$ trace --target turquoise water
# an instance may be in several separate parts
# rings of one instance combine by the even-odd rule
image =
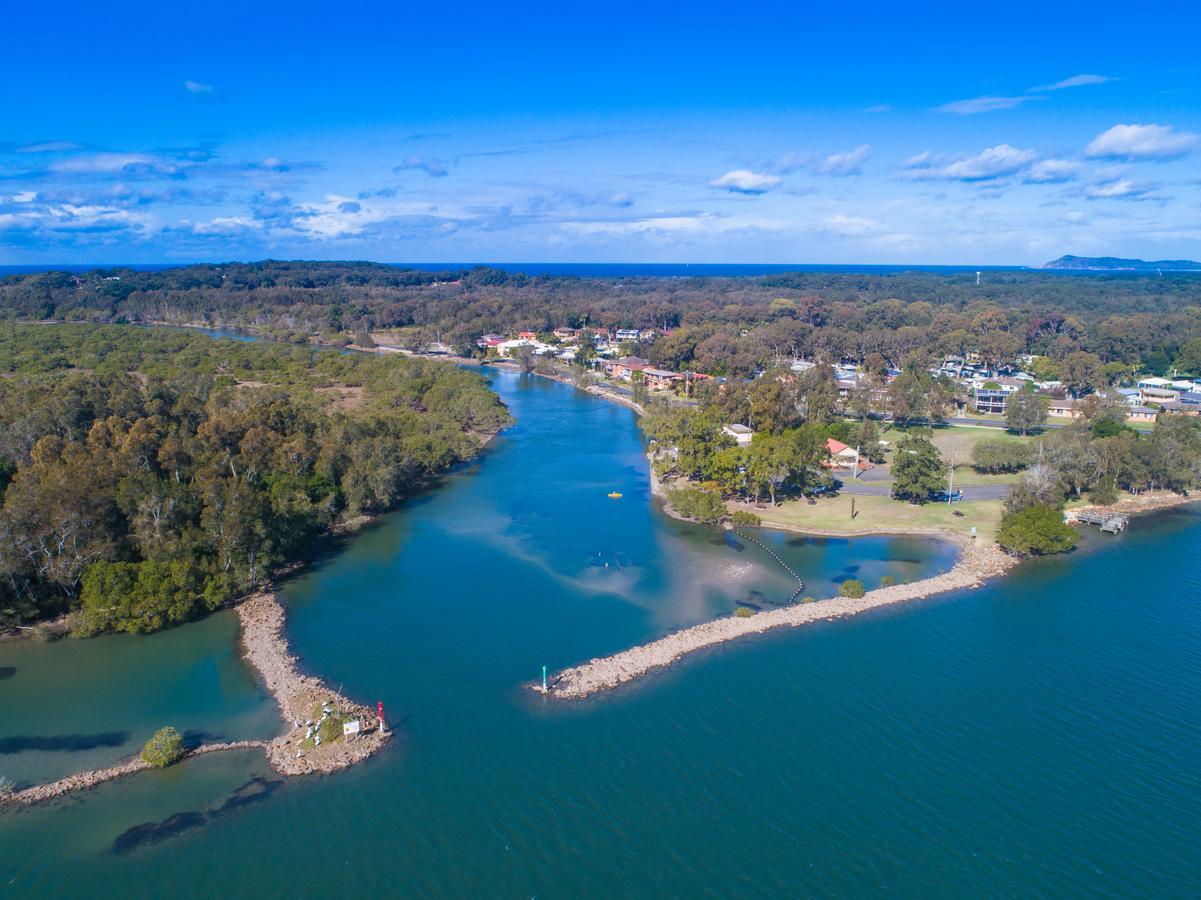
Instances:
[[[51,806],[0,816],[0,892],[10,896],[363,894],[435,896],[927,895],[1196,895],[1201,889],[1194,861],[1201,856],[1201,630],[1197,622],[1201,517],[1184,511],[1141,520],[1121,539],[1089,537],[1072,557],[1031,564],[981,590],[730,644],[602,697],[576,704],[555,703],[523,689],[545,663],[556,669],[728,611],[739,601],[768,605],[791,592],[790,578],[759,549],[730,542],[717,532],[664,519],[648,501],[645,464],[630,412],[543,380],[498,373],[496,383],[520,422],[481,460],[286,587],[290,636],[305,665],[362,700],[384,699],[400,732],[386,752],[352,771],[279,785],[256,754],[230,754],[119,782]],[[195,728],[248,736],[275,714],[235,657],[226,677],[188,679],[191,665],[225,670],[234,639],[229,619],[218,618],[144,639],[112,639],[107,662],[78,663],[80,643],[0,648],[0,664],[17,670],[0,683],[0,737],[128,730],[135,742],[165,714],[143,704],[193,704]],[[945,545],[897,538],[813,541],[767,535],[818,597],[831,594],[841,578],[920,577],[952,564]],[[0,773],[22,764],[27,775],[84,758],[73,751],[0,753]],[[25,694],[38,652],[58,671],[53,687]],[[40,706],[61,697],[63,718],[39,722]],[[140,655],[162,644],[160,660],[144,672],[133,668]],[[117,758],[127,750],[100,747],[86,753]],[[227,693],[232,704],[229,724],[219,714]]]

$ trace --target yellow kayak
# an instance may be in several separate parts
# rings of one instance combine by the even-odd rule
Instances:
[[[608,493],[608,498],[618,499],[622,498],[623,494],[619,492],[612,492]]]

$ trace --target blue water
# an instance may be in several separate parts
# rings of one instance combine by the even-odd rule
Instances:
[[[592,701],[562,704],[523,689],[545,662],[555,669],[724,612],[752,592],[770,600],[789,582],[764,554],[707,529],[665,520],[646,499],[646,465],[630,412],[541,379],[496,373],[496,385],[519,419],[483,459],[286,587],[290,636],[305,665],[364,700],[385,699],[400,730],[388,751],[352,771],[280,785],[258,802],[229,803],[247,780],[271,776],[254,754],[199,760],[0,819],[0,886],[10,896],[319,896],[800,896],[1195,896],[1201,893],[1201,627],[1198,616],[1201,515],[1187,510],[1139,520],[1119,539],[1090,534],[1074,555],[1025,565],[986,588],[727,645]],[[910,540],[802,541],[776,534],[775,543],[822,597],[845,575],[917,577],[950,564],[945,547]],[[161,826],[158,842],[113,843],[147,822]],[[106,676],[103,667],[74,672],[86,700]],[[171,689],[177,675],[144,676],[146,697]],[[70,673],[74,644],[42,646]],[[0,729],[24,714],[20,703],[0,711]],[[199,636],[192,652],[216,653],[223,643]],[[20,684],[19,672],[0,682],[0,698]],[[131,663],[116,645],[113,666]],[[138,708],[129,698],[114,718]]]

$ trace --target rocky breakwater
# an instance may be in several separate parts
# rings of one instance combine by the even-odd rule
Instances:
[[[951,571],[921,581],[882,588],[868,592],[861,598],[840,597],[824,601],[783,607],[746,618],[731,616],[682,630],[650,643],[564,670],[548,682],[546,693],[555,698],[576,699],[610,689],[671,664],[688,654],[748,635],[762,633],[772,629],[852,616],[881,607],[915,600],[950,591],[975,587],[1009,569],[1017,561],[994,545],[967,543]],[[542,692],[541,684],[532,687]]]
[[[299,775],[334,771],[362,761],[380,749],[390,734],[379,729],[375,710],[351,701],[316,678],[300,672],[283,633],[285,612],[273,594],[265,593],[250,598],[237,607],[242,627],[242,641],[246,658],[260,674],[278,706],[286,731],[267,745],[266,752],[272,767],[284,775]],[[359,732],[332,740],[321,740],[322,721],[332,717],[343,722],[358,722]]]
[[[265,593],[250,597],[237,608],[242,628],[242,640],[246,657],[260,674],[278,706],[286,731],[272,741],[250,740],[205,744],[189,750],[183,759],[220,751],[255,749],[264,751],[273,769],[288,776],[331,772],[363,761],[382,747],[391,733],[380,730],[375,709],[351,701],[316,678],[301,673],[284,635],[285,612],[273,594]],[[0,788],[0,806],[30,806],[153,768],[139,756],[107,768],[80,773],[49,783],[18,790]],[[343,734],[345,723],[358,723],[357,733]]]
[[[8,805],[29,806],[56,798],[72,792],[94,788],[104,783],[153,768],[138,755],[115,766],[72,775],[47,784],[38,785],[18,791],[0,791],[0,806]],[[205,744],[188,751],[185,758],[223,751],[245,749],[265,749],[269,744],[264,741],[237,741],[233,742]]]

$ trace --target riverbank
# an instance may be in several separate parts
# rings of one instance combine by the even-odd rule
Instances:
[[[1201,491],[1186,495],[1167,491],[1153,491],[1121,498],[1113,504],[1105,505],[1088,504],[1069,508],[1065,513],[1065,517],[1069,524],[1075,524],[1080,513],[1107,513],[1113,515],[1135,516],[1201,501]]]
[[[244,600],[237,608],[240,625],[243,656],[252,665],[275,700],[285,731],[272,740],[250,740],[204,744],[189,750],[181,761],[217,751],[262,749],[274,771],[287,776],[329,773],[361,762],[382,748],[391,733],[379,730],[375,709],[353,702],[317,678],[301,673],[284,634],[285,612],[273,593],[262,593]],[[152,768],[137,755],[113,766],[71,775],[52,782],[15,791],[0,792],[0,806],[31,806]],[[359,733],[317,745],[312,736],[323,718],[331,716],[337,718],[339,733],[343,722],[358,721]]]

